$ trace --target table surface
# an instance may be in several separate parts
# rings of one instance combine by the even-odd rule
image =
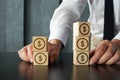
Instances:
[[[20,60],[18,55],[16,51],[16,53],[9,53],[3,52],[5,53],[0,53],[0,80],[120,80],[120,66],[116,65],[113,65],[109,66],[105,65],[87,66],[74,66],[73,64],[72,57],[72,53],[61,53],[60,57],[59,58],[54,64],[47,66],[33,66],[33,65],[29,63],[23,62]]]

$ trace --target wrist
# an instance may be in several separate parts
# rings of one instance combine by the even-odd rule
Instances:
[[[57,39],[54,39],[48,42],[51,44],[55,44],[54,45],[60,48],[62,48],[62,44],[63,45],[61,41]]]

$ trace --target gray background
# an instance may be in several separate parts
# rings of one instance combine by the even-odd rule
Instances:
[[[32,40],[32,36],[40,35],[41,36],[49,36],[49,23],[55,9],[56,8],[59,6],[60,1],[58,0],[0,0],[0,52],[15,52],[22,48],[25,45],[29,44]],[[72,52],[72,33],[71,32],[67,45],[67,47],[62,51],[67,52]],[[83,15],[81,18],[81,21],[86,21],[88,17],[89,14],[88,5],[87,5]]]

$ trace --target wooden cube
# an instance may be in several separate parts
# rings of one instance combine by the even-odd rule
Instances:
[[[39,52],[43,51],[47,51],[47,48],[48,38],[44,36],[34,36],[33,39],[33,51],[41,51]]]
[[[73,64],[76,65],[89,65],[89,52],[80,52],[74,51],[73,54]]]
[[[88,22],[77,22],[73,23],[73,36],[90,36],[90,23]]]
[[[74,37],[73,40],[73,50],[78,51],[89,51],[90,46],[89,48],[90,43],[89,38],[90,37]]]
[[[34,62],[33,60],[33,65],[48,65],[48,52],[44,52],[34,51],[33,54]]]

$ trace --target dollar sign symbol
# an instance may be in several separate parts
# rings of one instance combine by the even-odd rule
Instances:
[[[40,54],[39,59],[40,63],[42,60],[42,56]]]
[[[83,26],[83,32],[86,32],[86,26]]]
[[[84,61],[84,55],[81,56],[81,61]]]
[[[42,46],[41,45],[41,41],[38,41],[38,47]]]
[[[84,46],[84,41],[81,41],[81,46],[84,47],[85,45]]]

